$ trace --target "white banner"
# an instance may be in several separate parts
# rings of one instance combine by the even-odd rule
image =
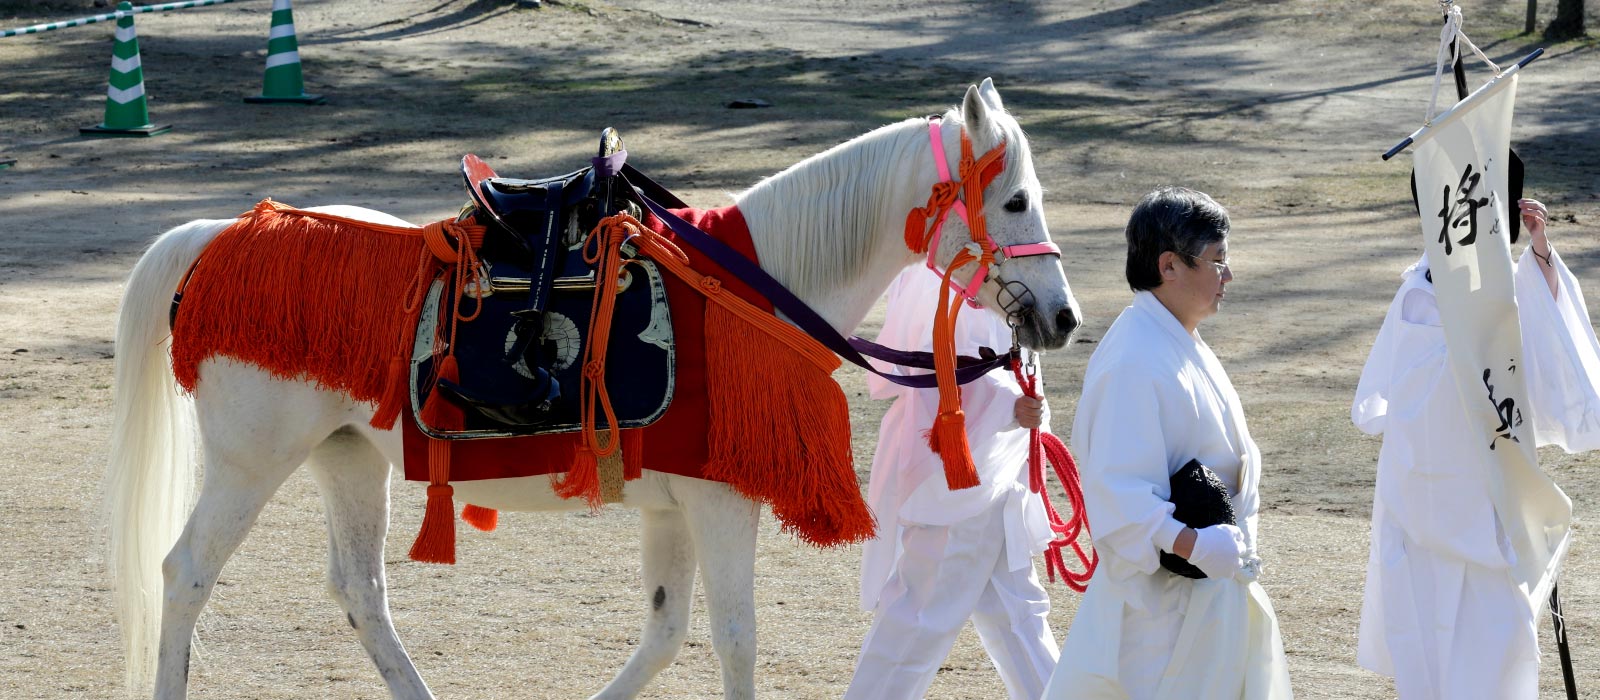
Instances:
[[[1472,428],[1461,439],[1481,450],[1491,463],[1489,491],[1501,525],[1516,557],[1511,572],[1524,591],[1535,614],[1547,598],[1570,538],[1571,501],[1538,467],[1532,417],[1522,367],[1521,330],[1517,313],[1507,217],[1519,215],[1517,205],[1507,195],[1507,164],[1517,77],[1512,71],[1483,87],[1438,119],[1416,141],[1413,157],[1421,225],[1454,376]]]

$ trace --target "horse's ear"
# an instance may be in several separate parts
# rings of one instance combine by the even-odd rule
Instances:
[[[973,85],[969,87],[964,99],[962,109],[964,122],[969,133],[976,134],[987,132],[989,125],[988,105],[981,95],[978,86]]]
[[[992,78],[986,77],[979,86],[979,94],[993,110],[1004,110],[1000,95],[994,85]]]

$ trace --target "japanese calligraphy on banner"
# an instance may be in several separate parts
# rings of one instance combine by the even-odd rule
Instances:
[[[1491,463],[1489,491],[1504,532],[1514,552],[1513,574],[1526,593],[1535,614],[1546,599],[1568,544],[1571,515],[1570,499],[1539,469],[1523,372],[1521,334],[1515,297],[1508,217],[1519,215],[1516,203],[1507,198],[1507,179],[1511,124],[1518,77],[1513,72],[1495,79],[1435,120],[1415,141],[1415,177],[1421,226],[1454,377],[1470,423],[1478,432],[1462,438],[1476,442]]]

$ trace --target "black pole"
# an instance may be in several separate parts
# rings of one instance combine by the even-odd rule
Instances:
[[[1578,700],[1578,695],[1576,690],[1574,673],[1559,594],[1558,584],[1552,584],[1550,604],[1554,627],[1554,635],[1556,639],[1561,662],[1567,700]]]

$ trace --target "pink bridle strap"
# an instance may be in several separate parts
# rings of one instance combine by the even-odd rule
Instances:
[[[1007,246],[999,249],[1004,258],[998,261],[1001,262],[1005,259],[1038,255],[1054,255],[1060,258],[1061,252],[1058,246],[1050,240],[1042,242]]]
[[[953,180],[946,161],[941,134],[941,119],[935,118],[929,120],[929,130],[930,144],[935,165],[941,182],[949,182]],[[965,225],[970,225],[964,201],[958,199],[952,206]],[[934,225],[934,230],[930,252],[937,247],[939,232],[942,227],[943,216]]]
[[[985,240],[978,244],[979,248],[994,252],[996,264],[1011,258],[1050,254],[1060,257],[1061,252],[1058,246],[1051,241],[998,247],[991,241]],[[931,118],[928,123],[930,146],[940,183],[952,181],[951,173],[946,161],[941,132],[941,118]],[[977,298],[978,291],[987,279],[990,266],[988,262],[980,262],[979,267],[964,288],[952,279],[948,283],[952,289],[961,295],[970,308],[982,308]],[[946,215],[942,211],[932,225],[925,267],[944,278],[935,260]],[[971,226],[964,200],[957,199],[951,207],[966,225]]]

